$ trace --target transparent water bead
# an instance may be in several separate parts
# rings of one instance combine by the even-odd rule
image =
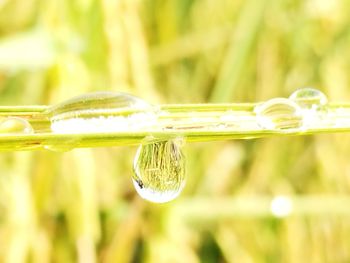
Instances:
[[[283,98],[274,98],[256,106],[254,110],[256,114],[257,121],[259,126],[265,129],[274,130],[294,130],[303,127],[303,118],[301,110],[298,104],[293,101],[289,99]]]
[[[132,179],[136,190],[141,197],[149,201],[157,203],[162,203],[170,201],[176,198],[181,192],[185,184],[185,159],[181,150],[181,140],[176,139],[174,140],[169,140],[146,144],[139,146],[134,161],[134,175]]]
[[[4,118],[0,118],[0,133],[8,134],[29,134],[34,132],[34,131],[30,123],[25,119],[17,117],[2,117]]]
[[[54,152],[58,152],[61,153],[70,151],[76,148],[76,141],[72,140],[68,140],[66,141],[61,143],[57,145],[43,145],[44,149]]]
[[[328,103],[328,100],[325,94],[319,90],[312,88],[303,88],[297,90],[290,95],[289,99],[290,99],[297,103],[302,109],[306,109],[311,110],[311,109],[316,110],[320,108]]]
[[[125,93],[113,92],[95,92],[76,97],[51,108],[47,114],[50,116],[51,126],[52,133],[93,133],[127,131],[136,130],[151,126],[155,124],[157,120],[156,116],[154,112],[154,107],[139,98]]]

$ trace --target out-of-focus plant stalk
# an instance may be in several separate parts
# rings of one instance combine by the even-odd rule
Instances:
[[[184,199],[176,204],[170,211],[172,217],[183,218],[190,222],[209,222],[220,219],[228,219],[250,217],[275,217],[284,218],[290,216],[302,216],[337,215],[350,216],[350,211],[343,208],[350,200],[350,198],[346,196],[322,195],[298,196],[280,196],[272,197],[264,196],[252,197],[212,198],[200,198]],[[208,203],[210,203],[210,209],[208,209]]]

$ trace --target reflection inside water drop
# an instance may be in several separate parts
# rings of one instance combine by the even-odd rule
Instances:
[[[134,174],[132,178],[135,189],[141,197],[149,201],[157,203],[162,203],[170,201],[176,198],[181,192],[185,184],[185,159],[181,150],[181,146],[178,139],[163,141],[141,145],[138,149],[134,161]]]
[[[0,133],[8,134],[29,134],[34,132],[34,131],[30,123],[25,119],[17,117],[4,117],[0,119]]]
[[[293,100],[295,102],[303,109],[311,109],[316,110],[320,108],[328,103],[328,100],[325,94],[319,90],[312,88],[303,88],[297,90],[290,95],[289,99]]]
[[[257,122],[259,126],[265,129],[276,130],[284,130],[297,129],[302,127],[303,123],[303,118],[300,107],[296,103],[289,99],[281,98],[274,98],[256,106],[254,110],[256,114]]]

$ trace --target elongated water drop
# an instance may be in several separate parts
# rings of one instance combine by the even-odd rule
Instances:
[[[258,125],[265,129],[275,130],[294,130],[302,127],[303,123],[303,118],[300,107],[296,103],[289,99],[283,98],[274,98],[256,106],[254,110],[256,114]]]
[[[303,109],[313,110],[317,110],[328,103],[328,100],[325,94],[319,90],[312,88],[303,88],[297,90],[290,95],[289,99],[293,100],[295,102]]]
[[[141,197],[149,201],[157,203],[162,203],[170,201],[176,198],[181,192],[185,184],[185,159],[181,150],[181,146],[179,145],[179,141],[175,139],[176,140],[169,140],[146,144],[139,146],[134,161],[134,175],[132,179],[136,190]]]
[[[48,113],[51,123],[51,130],[56,133],[96,133],[126,131],[136,130],[154,125],[156,121],[156,116],[151,105],[140,99],[129,94],[116,92],[96,92],[76,97],[51,108]]]
[[[17,117],[5,117],[0,119],[0,133],[17,134],[29,134],[34,132],[34,131],[30,123],[25,119]]]
[[[70,151],[76,148],[76,141],[72,140],[68,140],[64,142],[60,142],[60,144],[50,145],[44,145],[44,149],[54,152],[58,152],[61,153]]]

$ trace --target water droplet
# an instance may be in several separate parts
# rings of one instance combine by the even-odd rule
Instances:
[[[176,139],[168,140],[140,145],[137,151],[134,161],[134,170],[133,183],[138,194],[143,198],[149,201],[157,203],[162,203],[170,201],[176,198],[181,192],[185,184],[185,159],[181,150],[181,145],[182,140]]]
[[[108,132],[125,131],[136,130],[154,125],[157,119],[154,113],[154,107],[142,100],[129,94],[116,92],[95,92],[76,97],[51,108],[47,113],[50,117],[51,125],[51,130],[56,133],[85,133]]]
[[[30,123],[25,119],[17,117],[5,117],[0,119],[0,133],[19,134],[29,134],[34,132],[34,131]]]
[[[325,94],[319,90],[312,88],[303,88],[297,90],[290,95],[289,99],[293,100],[295,102],[303,109],[312,109],[316,110],[325,105],[329,102]]]
[[[283,98],[274,98],[256,106],[254,110],[256,114],[259,126],[265,129],[276,130],[292,130],[297,129],[302,127],[303,123],[303,118],[300,107],[296,103],[289,99]]]
[[[60,153],[67,152],[74,149],[75,148],[75,144],[73,143],[68,143],[67,141],[67,143],[60,145],[46,145],[45,144],[44,149],[54,152],[56,152]]]

